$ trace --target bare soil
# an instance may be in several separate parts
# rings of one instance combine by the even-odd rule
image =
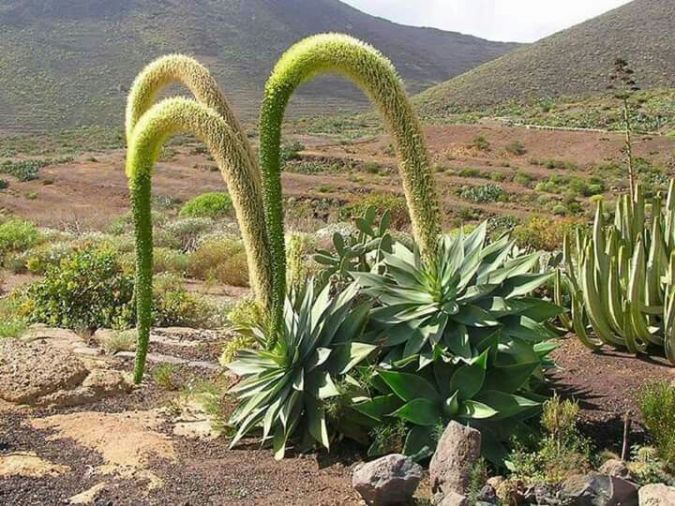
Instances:
[[[539,179],[553,174],[582,175],[590,173],[596,166],[610,162],[622,162],[623,137],[618,133],[544,131],[490,124],[484,125],[446,125],[425,127],[425,133],[435,166],[442,168],[436,174],[438,191],[443,201],[444,216],[449,220],[463,208],[480,209],[485,215],[506,214],[523,217],[538,212],[531,189],[515,183],[499,183],[511,194],[507,202],[476,204],[460,199],[456,192],[463,186],[490,183],[489,179],[452,175],[466,168],[477,169],[485,173],[502,173],[510,177],[520,171]],[[10,181],[10,188],[0,192],[0,208],[47,226],[100,230],[130,209],[124,169],[124,150],[115,150],[102,153],[84,153],[71,162],[42,168],[39,180],[19,183],[8,176],[2,176]],[[387,135],[345,144],[333,137],[303,135],[298,137],[307,148],[303,155],[309,159],[319,158],[325,161],[353,161],[362,181],[356,181],[343,171],[311,175],[288,172],[283,173],[284,195],[299,198],[333,198],[343,203],[357,199],[370,192],[403,193],[396,169],[397,163]],[[203,192],[223,190],[224,183],[214,164],[192,144],[170,148],[176,153],[169,160],[158,163],[153,181],[153,195],[170,197],[185,201]],[[666,137],[636,137],[634,150],[636,155],[663,167],[671,160],[675,146],[675,139]],[[579,170],[548,169],[532,162],[551,159],[574,163]],[[505,147],[515,141],[520,141],[528,152],[517,157],[506,152]],[[469,147],[475,137],[485,136],[490,144],[490,150],[480,151]],[[368,173],[363,166],[369,162],[375,162],[391,169],[377,174]]]

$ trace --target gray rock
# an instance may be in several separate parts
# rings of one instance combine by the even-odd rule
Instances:
[[[404,504],[411,499],[421,479],[423,471],[422,467],[415,463],[411,459],[399,454],[391,454],[368,463],[362,464],[355,469],[352,478],[352,485],[367,503],[377,506]]]
[[[466,494],[470,481],[471,470],[480,458],[481,438],[480,432],[452,421],[448,425],[439,441],[435,452],[431,460],[429,470],[433,495],[441,499],[452,492],[461,496]]]
[[[459,494],[455,492],[450,492],[443,497],[439,502],[434,502],[438,506],[470,506],[469,500],[466,496]]]
[[[630,479],[630,472],[625,462],[619,459],[609,459],[599,468],[599,473],[617,477],[625,479]]]
[[[663,484],[650,484],[639,489],[639,506],[675,506],[675,487],[670,487]]]
[[[495,488],[488,484],[483,487],[480,491],[476,499],[477,501],[490,504],[497,504],[498,500]]]
[[[594,473],[586,475],[576,475],[569,478],[564,482],[559,495],[569,506],[638,506],[638,486],[622,478]]]

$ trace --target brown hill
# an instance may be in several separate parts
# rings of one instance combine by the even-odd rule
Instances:
[[[0,130],[60,129],[84,125],[119,125],[122,119],[125,90],[142,66],[158,55],[170,52],[183,52],[196,56],[214,71],[236,107],[249,118],[254,117],[264,81],[279,55],[294,42],[309,34],[328,31],[347,32],[369,41],[391,57],[412,91],[416,92],[506,53],[518,45],[487,41],[474,37],[432,29],[407,27],[365,14],[336,0],[0,0]],[[312,113],[327,108],[354,108],[365,103],[359,92],[351,86],[334,86],[334,81],[323,81],[321,85],[308,86],[296,110]]]
[[[498,104],[513,100],[522,102],[568,95],[588,94],[606,89],[615,59],[619,57],[626,59],[635,71],[638,83],[644,88],[671,87],[675,85],[675,0],[635,0],[629,4],[517,50],[426,91],[420,95],[418,102],[424,113],[435,116],[454,111]]]

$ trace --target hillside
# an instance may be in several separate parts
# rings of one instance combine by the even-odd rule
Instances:
[[[184,52],[195,56],[213,70],[237,109],[250,119],[254,117],[264,81],[274,62],[287,47],[303,36],[324,31],[337,31],[350,33],[370,42],[392,58],[412,92],[416,92],[506,53],[518,45],[492,42],[469,36],[432,29],[407,27],[365,14],[336,0],[110,0],[0,0],[0,131],[61,129],[85,125],[115,126],[121,124],[125,93],[135,74],[154,57],[171,52]],[[327,86],[309,85],[295,111],[313,113],[325,108],[354,107],[365,103],[360,94],[352,86]]]
[[[638,84],[644,88],[675,87],[675,2],[671,0],[636,0],[626,5],[513,52],[430,89],[419,96],[418,103],[425,114],[435,116],[458,110],[493,105],[510,101],[530,101],[568,95],[581,95],[606,90],[614,60],[618,57],[626,59],[635,71]]]

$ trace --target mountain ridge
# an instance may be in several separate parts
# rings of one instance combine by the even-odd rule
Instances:
[[[350,33],[371,43],[392,59],[411,92],[416,92],[516,48],[518,44],[487,41],[476,37],[430,28],[406,27],[366,14],[337,0],[160,0],[0,0],[0,101],[0,130],[22,130],[77,127],[83,125],[121,123],[124,106],[124,94],[136,73],[147,63],[161,54],[180,52],[194,56],[212,70],[235,108],[247,119],[255,118],[264,82],[277,58],[294,42],[309,34],[329,31]],[[361,108],[366,101],[353,86],[322,79],[320,85],[312,84],[303,89],[292,110],[299,114],[335,109],[348,110]]]

